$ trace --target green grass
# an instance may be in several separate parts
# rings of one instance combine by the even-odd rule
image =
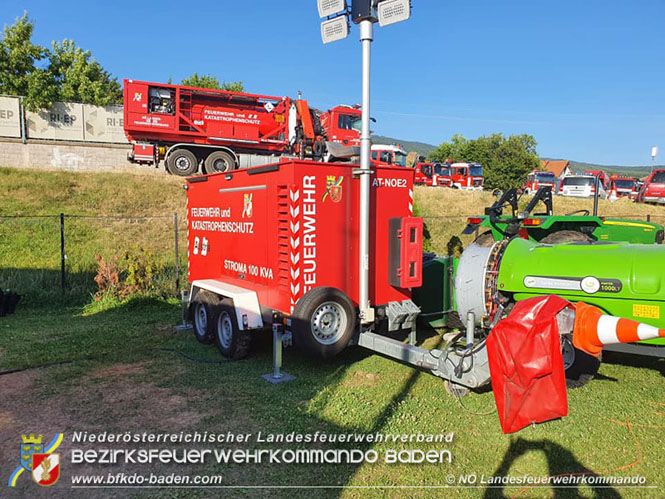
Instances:
[[[453,455],[453,464],[274,465],[197,466],[185,471],[193,473],[223,473],[227,485],[444,485],[448,473],[539,475],[589,471],[599,473],[618,469],[637,461],[635,465],[615,473],[623,476],[642,474],[651,485],[665,486],[665,466],[660,429],[647,427],[665,425],[662,404],[665,400],[664,361],[615,355],[601,367],[599,379],[580,389],[569,391],[569,417],[503,436],[496,415],[475,415],[493,410],[492,393],[473,394],[462,400],[466,408],[446,393],[440,378],[353,347],[333,361],[322,362],[305,358],[290,348],[285,355],[285,369],[297,377],[296,382],[275,386],[262,381],[260,375],[271,371],[270,337],[258,336],[249,360],[205,365],[154,348],[173,348],[201,360],[221,360],[214,347],[198,344],[191,333],[176,332],[169,326],[179,321],[179,303],[150,299],[134,299],[124,303],[111,302],[80,309],[54,309],[47,314],[21,310],[0,322],[0,370],[25,367],[48,362],[75,360],[72,364],[34,370],[36,379],[23,400],[5,401],[2,410],[19,420],[23,406],[33,401],[50,408],[50,417],[62,422],[61,431],[195,431],[287,433],[440,433],[455,432],[451,444],[379,444],[359,446],[382,453],[387,449],[449,449]],[[327,491],[329,495],[382,497],[383,492],[352,489]],[[251,442],[249,448],[293,448],[296,444],[270,445]],[[529,490],[524,497],[551,497],[551,490]],[[458,490],[460,497],[478,497],[480,490]],[[438,336],[421,335],[428,347],[438,344]],[[417,492],[389,490],[389,497]],[[291,492],[282,490],[263,495],[291,496]],[[39,418],[29,419],[21,427],[39,424]],[[635,492],[625,491],[626,497],[648,497]],[[505,493],[512,497],[520,488],[506,488]],[[5,376],[2,382],[10,384],[17,374]],[[579,492],[588,496],[592,491],[584,485]],[[613,421],[633,424],[632,430]],[[132,471],[148,471],[143,466]]]

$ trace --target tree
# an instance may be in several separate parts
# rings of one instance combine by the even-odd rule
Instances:
[[[5,26],[3,36],[0,40],[0,94],[24,96],[24,104],[30,109],[49,108],[56,96],[56,89],[53,76],[49,71],[40,66],[40,62],[45,61],[49,53],[47,49],[31,42],[34,25],[28,18],[27,12],[11,26]]]
[[[536,150],[537,143],[533,137],[525,134],[506,137],[501,134],[494,134],[470,140],[456,134],[452,137],[450,142],[445,142],[429,155],[429,160],[442,162],[449,158],[462,162],[478,162],[484,166],[485,186],[490,189],[498,188],[503,190],[521,186],[526,175],[533,170],[538,168],[540,163]]]
[[[0,40],[0,93],[25,97],[23,103],[30,110],[48,109],[56,101],[71,101],[103,106],[122,102],[122,92],[120,84],[93,59],[90,52],[76,46],[73,40],[65,40],[60,43],[53,42],[52,51],[31,42],[34,26],[26,13],[11,26],[5,26],[3,36]]]
[[[242,81],[234,82],[228,82],[224,81],[220,84],[216,77],[207,74],[203,75],[198,75],[198,73],[194,73],[188,78],[184,78],[181,82],[182,85],[194,87],[214,89],[224,90],[238,92],[244,92],[244,87]]]
[[[60,43],[53,42],[49,58],[50,62],[48,69],[53,76],[58,90],[57,95],[57,100],[67,102],[78,102],[102,106],[122,103],[122,88],[118,81],[102,68],[100,64],[91,56],[91,52],[76,46],[74,40],[64,40]]]

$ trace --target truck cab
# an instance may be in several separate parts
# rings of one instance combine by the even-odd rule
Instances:
[[[484,179],[482,165],[478,163],[454,163],[450,165],[452,184],[453,187],[464,190],[483,190]]]
[[[524,192],[528,195],[532,195],[536,193],[540,187],[550,185],[553,193],[555,189],[557,179],[555,175],[551,172],[534,170],[533,172],[528,175],[523,186]]]
[[[376,166],[397,166],[406,167],[406,162],[407,152],[399,145],[389,145],[377,144],[371,146],[371,163]]]
[[[637,187],[637,183],[634,178],[624,177],[617,175],[612,175],[610,178],[610,192],[616,192],[617,197],[623,197],[628,196],[632,198],[637,196],[638,191]]]
[[[436,185],[434,182],[434,163],[428,162],[419,162],[414,165],[414,183],[418,185],[423,185],[432,186]]]
[[[358,106],[352,106],[340,105],[319,114],[319,119],[322,127],[326,134],[328,149],[331,153],[332,158],[349,158],[360,155],[361,111]],[[347,151],[343,151],[340,147],[335,146],[336,143]]]

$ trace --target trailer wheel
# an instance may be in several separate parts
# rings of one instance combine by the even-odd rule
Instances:
[[[178,149],[169,154],[166,164],[167,168],[170,173],[180,176],[190,176],[194,174],[198,171],[198,161],[194,153],[186,149]]]
[[[567,337],[562,337],[562,352],[567,388],[578,388],[583,386],[592,380],[595,376],[601,364],[601,356],[597,358],[585,352],[574,347],[571,339]]]
[[[356,327],[356,313],[355,308],[349,298],[344,293],[337,289],[329,287],[319,287],[309,291],[297,302],[291,319],[294,342],[302,350],[320,357],[329,358],[339,354],[348,344]]]
[[[236,162],[232,155],[225,151],[214,151],[207,156],[204,162],[204,167],[205,173],[210,174],[220,172],[224,172],[236,169]]]
[[[580,232],[572,230],[563,230],[554,232],[541,239],[539,243],[548,244],[559,244],[571,242],[590,242],[591,240],[588,236]]]
[[[251,342],[251,337],[249,331],[241,331],[238,326],[235,310],[231,304],[226,302],[219,306],[219,309],[214,326],[214,336],[218,349],[223,356],[234,360],[238,360],[246,357],[249,351]]]
[[[195,337],[201,343],[208,344],[213,342],[214,324],[216,317],[218,300],[217,296],[210,292],[206,291],[199,291],[192,305],[191,312],[191,316],[193,324],[193,329]]]

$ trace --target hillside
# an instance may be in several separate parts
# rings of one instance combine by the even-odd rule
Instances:
[[[372,143],[377,144],[391,144],[396,143],[401,144],[404,149],[408,152],[415,151],[423,156],[427,156],[431,151],[435,150],[437,146],[430,144],[414,141],[407,141],[389,137],[377,135],[372,135]]]
[[[640,178],[649,175],[651,171],[651,166],[631,166],[609,165],[596,164],[572,160],[569,161],[574,172],[579,173],[589,170],[603,170],[610,174],[614,174]],[[657,165],[653,168],[665,168],[665,165]],[[540,159],[555,160],[559,160],[561,159],[549,158],[543,158]]]

